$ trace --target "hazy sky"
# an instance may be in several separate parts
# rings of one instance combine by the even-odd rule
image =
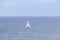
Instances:
[[[60,0],[0,0],[0,16],[60,16]]]

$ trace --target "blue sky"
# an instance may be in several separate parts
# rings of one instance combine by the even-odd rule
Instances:
[[[4,0],[0,1],[0,16],[60,16],[60,1],[58,0]]]

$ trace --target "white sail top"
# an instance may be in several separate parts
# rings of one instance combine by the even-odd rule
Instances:
[[[32,26],[30,24],[28,20],[26,26],[27,28],[28,26],[28,28]]]

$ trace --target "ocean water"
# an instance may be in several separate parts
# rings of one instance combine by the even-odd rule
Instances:
[[[0,17],[0,40],[60,40],[60,18],[58,17]],[[31,25],[31,27],[29,29],[25,27],[26,25],[27,20],[29,20],[29,21]]]

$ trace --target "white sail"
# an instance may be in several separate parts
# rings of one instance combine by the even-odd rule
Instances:
[[[28,20],[26,26],[27,28],[28,26],[28,28],[32,26],[30,24]]]

